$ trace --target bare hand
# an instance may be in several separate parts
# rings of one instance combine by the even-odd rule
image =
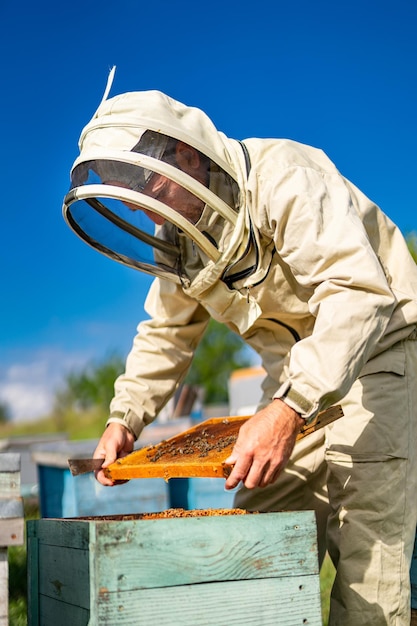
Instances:
[[[242,481],[246,488],[264,487],[274,482],[286,465],[294,447],[297,435],[304,421],[299,414],[281,400],[276,399],[242,425],[234,448],[226,463],[234,466],[232,471],[225,484],[226,489],[233,489]]]
[[[117,423],[110,423],[104,432],[94,453],[93,458],[104,458],[105,460],[101,469],[95,473],[96,479],[102,484],[106,486],[112,486],[117,484],[121,484],[128,481],[113,481],[104,475],[103,469],[113,463],[117,458],[121,458],[133,451],[134,443],[135,439],[128,429],[122,425]]]

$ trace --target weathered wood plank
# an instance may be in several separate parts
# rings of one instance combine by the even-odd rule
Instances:
[[[100,578],[104,586],[113,591],[119,589],[161,587],[215,581],[302,575],[306,573],[318,573],[315,518],[311,511],[306,512],[198,518],[149,520],[126,523],[104,523],[96,526],[96,555],[100,555]],[[122,565],[123,580],[112,566],[117,559]]]
[[[306,573],[318,573],[315,522],[314,514],[310,511],[305,512],[235,516],[123,521],[89,521],[41,520],[28,524],[28,535],[35,533],[41,542],[45,558],[48,553],[47,546],[87,549],[95,544],[94,550],[95,568],[104,586],[113,591],[121,588],[159,587],[222,580],[253,578],[261,573],[262,577],[291,576]],[[119,568],[112,567],[115,562],[121,564],[123,578]]]
[[[23,517],[0,519],[0,546],[22,545],[24,542],[24,521]],[[23,516],[23,510],[22,513]]]
[[[39,626],[39,562],[38,558],[39,552],[39,542],[36,537],[30,536],[27,532],[27,564],[28,600],[28,626]]]
[[[119,572],[112,566],[115,561],[123,565],[124,588],[131,586],[135,588],[189,584],[203,581],[241,579],[258,576],[261,571],[263,576],[290,576],[308,572],[318,573],[314,512],[305,512],[235,516],[123,521],[90,521],[40,520],[34,523],[28,523],[28,534],[35,532],[43,546],[51,545],[85,549],[94,544],[96,564],[104,585],[111,590],[116,590],[120,587]]]
[[[87,626],[92,623],[89,621],[90,611],[83,608],[61,602],[49,597],[45,597],[41,595],[40,598],[39,619],[38,626]],[[112,626],[116,626],[117,622],[113,622]]]
[[[2,498],[10,497],[15,496],[20,496],[20,472],[0,472],[0,493]]]
[[[43,596],[47,596],[63,602],[89,609],[90,603],[90,581],[89,554],[88,550],[73,549],[65,546],[58,547],[44,544],[39,554],[39,593]]]
[[[20,473],[21,464],[20,455],[21,454],[15,453],[8,452],[10,453],[0,453],[0,473]]]
[[[90,626],[148,626],[153,623],[162,626],[257,626],[299,626],[303,624],[310,626],[322,626],[318,577],[312,576],[290,578],[262,579],[203,584],[168,588],[163,590],[151,589],[131,591],[115,594],[102,595],[97,614],[91,614]]]
[[[27,523],[27,531],[28,537],[35,537],[43,544],[59,546],[66,546],[70,548],[88,549],[90,538],[90,528],[94,527],[88,522],[79,522],[76,520],[71,521],[63,519],[58,520],[52,519],[44,519],[42,520],[29,520]]]

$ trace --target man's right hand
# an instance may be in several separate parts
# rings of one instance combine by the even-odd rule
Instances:
[[[106,486],[112,486],[117,484],[121,484],[128,481],[113,481],[105,476],[102,470],[118,459],[126,456],[133,451],[134,443],[135,439],[128,429],[122,425],[117,423],[110,423],[104,432],[99,442],[93,455],[94,458],[105,459],[101,470],[95,472],[96,479],[102,484]]]

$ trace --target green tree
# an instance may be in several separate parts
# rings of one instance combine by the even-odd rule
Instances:
[[[240,337],[232,332],[225,326],[211,319],[208,327],[197,349],[189,372],[185,380],[187,384],[201,386],[204,390],[204,399],[207,404],[211,404],[227,402],[228,398],[228,382],[231,372],[236,369],[249,366],[252,362],[251,354],[248,348]]]
[[[66,376],[64,387],[56,394],[56,410],[65,409],[86,410],[95,407],[100,406],[108,410],[108,406],[114,394],[114,384],[116,377],[124,371],[124,362],[122,358],[116,354],[113,354],[99,362],[92,362],[79,372],[71,372]]]

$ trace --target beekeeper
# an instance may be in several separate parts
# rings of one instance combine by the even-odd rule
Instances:
[[[234,504],[250,510],[316,509],[321,555],[327,548],[338,572],[332,591],[330,625],[350,626],[410,623],[409,569],[417,521],[417,268],[397,227],[339,171],[322,151],[290,140],[250,138],[242,142],[224,136],[201,110],[186,106],[157,91],[127,93],[108,99],[107,92],[95,115],[82,132],[63,211],[68,224],[85,242],[117,261],[155,276],[145,303],[149,319],[140,323],[124,372],[117,380],[108,423],[94,455],[105,458],[105,466],[131,451],[143,428],[154,420],[185,377],[199,341],[211,317],[238,333],[260,356],[267,374],[259,410],[242,428],[229,462],[234,468],[225,486],[232,489],[243,481]],[[334,403],[341,403],[345,416],[328,428],[294,444],[300,426]],[[100,471],[98,481],[111,484]]]

